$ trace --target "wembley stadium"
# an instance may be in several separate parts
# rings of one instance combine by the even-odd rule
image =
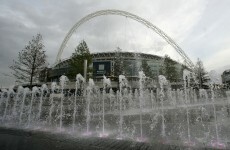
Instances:
[[[149,86],[156,85],[157,81],[157,77],[160,75],[160,71],[162,68],[166,57],[162,57],[155,55],[141,53],[127,52],[101,52],[99,53],[95,53],[91,54],[93,59],[92,60],[92,64],[89,64],[90,69],[91,67],[92,72],[88,72],[87,78],[92,78],[99,87],[104,76],[111,79],[112,84],[112,88],[116,88],[118,85],[118,77],[120,74],[125,75],[129,82],[129,86],[133,88],[137,88],[139,79],[138,74],[139,71],[144,71],[151,72],[151,76],[147,73],[146,74],[147,78],[151,81]],[[67,75],[70,68],[70,64],[71,58],[63,60],[58,63],[54,66],[46,69],[42,71],[40,78],[40,82],[48,83],[55,82],[59,82],[59,78],[63,75]],[[181,73],[182,67],[186,67],[179,62],[173,61],[175,63],[174,67],[179,74],[177,75],[179,76],[175,83],[171,84],[180,84],[183,78]],[[69,82],[70,88],[74,87],[75,81],[73,80]],[[147,64],[147,68],[143,68],[143,63]]]

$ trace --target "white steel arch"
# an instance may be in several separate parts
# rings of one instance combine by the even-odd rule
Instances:
[[[132,19],[141,23],[147,27],[151,29],[159,35],[176,50],[182,57],[185,61],[185,63],[188,67],[192,69],[194,68],[194,64],[181,48],[180,48],[178,44],[172,40],[169,36],[156,26],[154,25],[150,22],[138,16],[125,11],[109,9],[107,10],[103,10],[97,11],[88,15],[84,17],[75,24],[69,31],[65,37],[59,49],[56,59],[55,64],[56,64],[59,62],[64,49],[69,39],[72,35],[77,29],[80,26],[84,23],[95,17],[99,16],[108,15],[115,15],[124,16]]]

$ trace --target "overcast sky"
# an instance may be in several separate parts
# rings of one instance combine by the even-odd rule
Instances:
[[[0,86],[5,87],[14,83],[14,79],[6,76],[10,71],[8,66],[12,64],[14,59],[17,59],[18,54],[31,39],[38,33],[42,34],[48,61],[51,66],[54,62],[59,48],[64,38],[73,25],[83,17],[98,10],[109,9],[115,9],[127,11],[147,20],[162,30],[178,44],[190,58],[195,63],[198,57],[202,60],[207,71],[216,70],[221,73],[225,69],[230,69],[230,1],[228,0],[141,0],[83,0],[69,0],[67,1],[61,0],[2,0],[0,2]],[[80,26],[75,33],[70,39],[62,55],[63,59],[69,57],[78,43],[84,38],[89,47],[91,52],[112,51],[119,47],[124,51],[131,51],[162,55],[168,54],[175,60],[181,61],[181,59],[173,48],[169,45],[158,35],[143,25],[126,17],[109,15],[94,18]]]

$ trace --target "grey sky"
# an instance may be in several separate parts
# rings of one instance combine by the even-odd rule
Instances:
[[[49,64],[54,63],[57,53],[63,39],[72,26],[80,19],[88,14],[98,10],[107,9],[117,9],[127,11],[137,15],[149,21],[161,29],[179,44],[180,46],[191,59],[195,63],[198,57],[202,60],[208,71],[214,69],[221,71],[230,68],[229,56],[230,56],[230,0],[192,0],[188,1],[184,0],[124,0],[120,1],[116,0],[70,0],[66,1],[60,0],[42,0],[38,1],[32,0],[2,0],[0,3],[0,67],[0,86],[6,86],[14,83],[14,79],[10,77],[5,77],[4,73],[8,74],[11,71],[7,68],[13,61],[13,59],[17,59],[18,52],[22,50],[25,45],[31,40],[33,36],[40,32],[43,36],[44,42],[48,57]],[[139,23],[121,16],[105,16],[95,18],[82,25],[73,36],[68,43],[61,58],[69,57],[80,40],[85,39],[91,51],[112,51],[118,46],[127,51],[135,51],[161,55],[168,54],[175,59],[180,61],[180,59],[175,51],[159,36],[155,33]]]

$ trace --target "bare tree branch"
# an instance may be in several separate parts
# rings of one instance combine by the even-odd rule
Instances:
[[[19,52],[17,61],[13,60],[13,65],[9,66],[9,68],[13,71],[12,74],[19,82],[29,82],[31,87],[34,81],[38,79],[40,71],[46,67],[47,67],[45,51],[44,50],[45,45],[44,47],[42,40],[42,36],[41,34],[37,34],[35,38],[34,36],[31,41],[28,42],[28,43],[21,52]]]

